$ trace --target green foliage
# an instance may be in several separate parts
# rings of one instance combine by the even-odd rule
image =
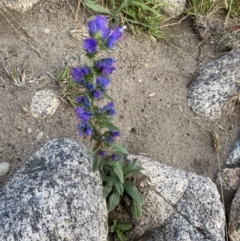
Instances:
[[[57,80],[60,85],[64,86],[63,95],[63,96],[74,108],[76,107],[75,102],[76,96],[79,95],[79,85],[77,85],[75,81],[74,82],[71,76],[71,68],[68,62],[63,70],[60,74]]]
[[[132,229],[132,225],[130,224],[119,224],[118,225],[117,220],[113,220],[113,224],[110,228],[110,232],[112,233],[116,233],[118,238],[121,240],[119,241],[127,241],[127,239],[125,235],[124,236],[123,231],[128,231]]]
[[[159,39],[166,39],[166,34],[161,27],[161,23],[168,18],[160,11],[163,7],[168,5],[162,0],[126,0],[122,1],[118,0],[109,0],[104,3],[97,0],[84,0],[84,4],[90,9],[97,13],[108,14],[112,19],[114,23],[114,26],[118,25],[120,21],[128,25],[133,32],[140,31],[144,31],[148,33],[154,40]]]
[[[233,16],[240,16],[240,1],[238,0],[189,0],[188,3],[188,7],[186,11],[188,13],[197,16],[209,16],[215,13],[226,13],[226,18],[227,20],[229,16],[235,17]]]

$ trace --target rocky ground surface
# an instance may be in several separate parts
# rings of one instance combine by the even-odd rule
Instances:
[[[213,120],[205,119],[194,114],[188,104],[188,98],[189,89],[193,84],[194,77],[198,69],[208,62],[216,59],[226,50],[219,45],[221,41],[213,36],[207,37],[203,43],[198,32],[194,31],[192,19],[188,18],[167,28],[169,35],[175,35],[169,39],[168,44],[162,42],[152,43],[147,35],[134,36],[127,30],[122,40],[112,55],[117,61],[117,70],[113,75],[109,93],[113,98],[116,104],[117,116],[115,124],[119,126],[122,131],[121,143],[127,145],[130,153],[138,155],[143,155],[159,162],[199,174],[210,178],[215,182],[220,165],[223,169],[227,155],[238,135],[240,120],[238,110],[227,116],[223,113],[220,118]],[[76,130],[78,121],[74,110],[62,97],[64,87],[57,82],[59,75],[68,63],[73,66],[84,63],[85,59],[82,47],[83,40],[87,35],[86,20],[91,15],[86,9],[80,8],[77,14],[77,0],[65,1],[43,0],[33,6],[31,10],[20,14],[13,11],[2,11],[0,15],[0,131],[0,161],[10,163],[8,174],[0,177],[1,186],[28,160],[30,156],[48,140],[58,137],[69,137],[90,147],[91,143],[79,137]],[[50,91],[59,105],[52,116],[44,118],[32,111],[32,101],[34,96],[42,90]],[[215,153],[213,132],[219,135],[219,154]],[[8,165],[5,163],[0,173],[8,169]]]

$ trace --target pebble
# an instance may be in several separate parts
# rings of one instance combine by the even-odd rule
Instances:
[[[3,176],[4,176],[8,173],[10,165],[8,162],[2,162],[4,163],[0,163],[0,177]]]
[[[148,98],[152,97],[156,95],[156,93],[150,93],[148,96]]]
[[[39,141],[43,136],[43,132],[39,132],[37,136],[37,140]]]
[[[46,29],[43,29],[43,32],[47,34],[51,32],[50,31],[48,28],[44,28]]]
[[[26,130],[29,135],[32,131],[33,130],[29,127],[28,126]]]
[[[26,114],[30,114],[28,113],[30,112],[28,108],[24,107],[22,109]]]

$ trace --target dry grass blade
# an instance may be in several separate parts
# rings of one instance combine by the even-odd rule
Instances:
[[[214,139],[214,148],[216,152],[219,152],[220,148],[221,150],[220,143],[220,142],[218,134],[214,131],[212,134]]]
[[[14,85],[18,86],[19,87],[25,87],[29,84],[33,84],[37,82],[35,81],[40,81],[46,78],[46,76],[43,76],[39,78],[33,78],[29,76],[26,75],[27,68],[23,69],[23,70],[18,66],[17,65],[11,73],[7,68],[6,68],[2,66],[2,67],[10,78],[12,79]]]
[[[229,115],[235,111],[236,107],[240,105],[240,93],[236,93],[232,95],[233,96],[229,98],[226,102],[223,108],[224,112],[225,110],[226,115]]]

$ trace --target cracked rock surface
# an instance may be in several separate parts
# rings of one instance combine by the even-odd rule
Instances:
[[[131,161],[137,159],[144,170],[140,172],[147,177],[138,184],[143,193],[145,200],[143,207],[143,216],[137,224],[134,232],[141,237],[148,233],[152,233],[150,237],[144,240],[151,241],[167,241],[171,240],[178,241],[225,241],[225,217],[223,205],[220,201],[220,196],[215,185],[210,179],[178,169],[156,162],[144,157],[131,155],[127,157]]]
[[[60,138],[48,142],[32,156],[28,162],[22,167],[2,189],[0,193],[0,240],[17,241],[54,241],[77,241],[81,240],[102,241],[106,241],[108,232],[106,203],[102,196],[102,189],[100,176],[96,173],[92,173],[92,160],[87,157],[87,152],[86,148],[71,140]]]
[[[208,118],[212,120],[219,118],[222,112],[222,109],[227,100],[239,91],[239,87],[237,84],[240,78],[240,49],[235,50],[237,51],[230,52],[207,64],[199,69],[197,77],[193,85],[189,91],[188,100],[189,105],[196,114],[200,116]]]

